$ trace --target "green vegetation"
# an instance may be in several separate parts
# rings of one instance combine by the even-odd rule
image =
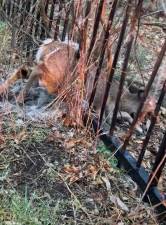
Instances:
[[[105,159],[108,160],[111,166],[112,167],[117,169],[117,165],[118,163],[117,159],[113,156],[110,150],[103,144],[101,145],[99,145],[97,149],[98,152],[102,153]]]
[[[4,193],[3,196],[0,201],[1,208],[0,211],[0,224],[10,224],[31,225],[54,225],[58,224],[59,220],[60,220],[62,211],[65,207],[66,202],[64,201],[58,200],[51,205],[51,200],[47,199],[43,199],[34,193],[31,194],[30,198],[28,197],[27,190],[25,190],[25,192],[24,196],[22,196],[15,191],[11,191],[11,193],[6,193],[6,197]]]
[[[0,32],[3,32],[4,31],[6,27],[6,23],[2,21],[0,21]]]

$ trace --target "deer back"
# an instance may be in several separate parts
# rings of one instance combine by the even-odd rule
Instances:
[[[58,89],[62,86],[63,86],[65,81],[69,80],[70,76],[71,76],[74,65],[76,49],[71,45],[66,44],[61,42],[54,41],[47,44],[43,44],[39,49],[36,56],[37,66],[42,72],[40,76],[39,77],[39,81],[41,85],[46,87],[48,91],[48,92],[53,93],[57,92]]]

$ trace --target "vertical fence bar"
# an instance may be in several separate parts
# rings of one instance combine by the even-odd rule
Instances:
[[[53,0],[52,3],[52,4],[49,17],[49,23],[48,30],[50,33],[51,30],[53,21],[55,8],[56,0]]]
[[[110,73],[109,72],[109,77],[107,82],[106,87],[102,104],[100,116],[99,123],[99,128],[101,125],[105,109],[106,104],[108,97],[108,96],[112,81],[116,68],[117,63],[118,61],[119,55],[122,45],[126,29],[128,21],[131,8],[131,0],[128,0],[125,15],[121,29],[117,45],[115,53],[113,60],[113,61]]]
[[[74,37],[75,39],[75,34],[73,37],[74,32],[75,33],[74,29],[76,25],[76,10],[75,3],[73,0],[73,3],[71,13],[71,22],[69,26],[70,26],[69,29],[70,29],[69,32],[69,36],[70,40],[75,40]]]
[[[11,36],[11,48],[13,48],[13,50],[16,46],[16,31],[15,27],[12,27],[11,32],[12,33]],[[11,12],[12,10],[11,16],[11,20],[13,17],[15,21],[16,20],[15,24],[16,22],[17,24],[16,15],[17,5],[15,4],[17,4],[16,0],[13,0],[13,4],[12,2],[13,6],[12,9]]]
[[[6,1],[1,0],[3,1],[2,2],[3,6],[2,4],[4,12],[6,12],[7,5]]]
[[[20,4],[20,10],[21,14],[20,19],[20,26],[22,26],[25,20],[26,10],[25,11],[26,7],[26,1],[21,1]]]
[[[15,10],[15,0],[11,1],[12,2],[8,1],[6,2],[7,4],[7,11],[8,9],[7,13],[9,20],[14,19],[15,19],[15,12],[14,14]],[[11,40],[11,47],[13,48],[17,47],[15,45],[15,37],[16,29],[13,27],[12,26],[11,33],[12,31]]]
[[[88,50],[87,59],[87,63],[91,54],[91,52],[93,48],[96,38],[99,25],[102,12],[104,1],[105,0],[100,0],[97,10],[97,11],[94,24],[93,28],[92,37],[90,43],[90,45]]]
[[[85,17],[82,19],[85,19],[84,25],[81,27],[80,33],[79,44],[78,42],[79,46],[79,51],[80,53],[83,49],[84,55],[86,51],[86,40],[87,32],[88,18],[87,19],[89,12],[90,14],[91,6],[91,2],[88,0],[86,2],[85,14],[83,16]]]
[[[64,41],[66,36],[68,26],[69,22],[69,16],[72,8],[73,0],[70,1],[72,2],[70,2],[65,16],[64,25],[63,29],[62,34],[61,40]]]
[[[11,3],[9,0],[6,1],[6,7],[7,5],[6,9],[6,13],[8,17],[10,17]]]
[[[12,3],[8,0],[6,2],[6,14],[9,18],[10,16],[11,4]]]
[[[4,5],[4,4],[3,0],[0,0],[0,7],[3,7]]]
[[[35,23],[35,27],[34,36],[37,37],[38,37],[39,28],[40,20],[40,13],[37,7],[36,8],[36,14]]]
[[[89,14],[91,9],[91,1],[89,0],[87,0],[86,3],[85,15],[85,19]]]
[[[33,29],[35,24],[35,15],[34,14],[36,9],[35,5],[37,1],[38,0],[33,0],[30,11],[31,17],[30,25],[31,23],[30,30],[30,35],[34,34],[33,33]]]
[[[31,7],[30,14],[31,12],[31,21],[30,22],[31,26],[29,32],[30,35],[33,36],[33,31],[35,23],[34,24],[35,19],[34,16],[35,8],[35,4],[37,0],[33,0]],[[32,48],[30,42],[27,47],[27,53],[29,50],[29,56],[33,58],[34,54],[35,54],[36,50],[33,49]],[[31,53],[31,48],[32,50],[32,51]]]
[[[30,35],[34,34],[33,33],[33,29],[35,24],[34,25],[35,19],[35,18],[34,14],[36,9],[35,5],[37,1],[38,0],[33,0],[30,11],[31,17],[30,25],[31,23],[30,31]]]
[[[163,85],[161,93],[157,103],[156,106],[154,113],[153,117],[152,115],[151,123],[146,135],[146,138],[144,139],[142,148],[138,158],[137,165],[137,167],[140,167],[143,160],[143,158],[145,154],[146,149],[150,139],[150,137],[152,133],[154,127],[156,123],[157,117],[160,110],[160,108],[161,106],[166,93],[166,79]]]
[[[15,0],[11,1],[10,5],[11,4],[10,17],[11,19],[14,15],[14,11],[15,5]]]
[[[124,143],[121,149],[125,151],[127,145],[128,145],[130,138],[131,137],[136,124],[140,115],[145,102],[151,87],[153,82],[155,78],[162,61],[163,58],[165,54],[166,50],[166,37],[165,40],[158,57],[156,62],[154,66],[154,68],[148,83],[145,89],[143,96],[143,98],[139,106],[135,117],[128,132],[126,136],[126,140],[125,138]]]
[[[49,28],[47,27],[46,26],[45,24],[42,20],[45,18],[41,18],[41,30],[40,39],[42,39],[46,38],[48,31],[47,29]],[[44,12],[47,17],[47,15],[49,4],[49,0],[46,0],[45,7],[44,8]]]
[[[17,25],[19,33],[19,37],[20,39],[18,43],[18,44],[26,53],[27,43],[27,37],[26,33],[24,29],[25,29],[25,20],[27,23],[27,18],[29,15],[29,13],[31,5],[31,1],[26,1],[20,0],[19,9],[19,11],[18,9],[20,15],[19,20]],[[15,29],[14,27],[13,29]],[[15,30],[14,31],[15,33]]]
[[[27,20],[31,17],[29,17],[29,13],[31,8],[31,4],[32,2],[31,1],[27,1],[25,7],[26,8],[22,10],[26,11],[24,13],[23,24],[25,24],[25,20]],[[26,52],[26,56],[29,57],[30,53],[29,49],[30,51],[29,46],[30,46],[29,43],[30,40],[29,35],[25,35],[25,41],[24,39],[23,44],[25,44]]]
[[[127,44],[126,47],[127,50],[126,50],[124,62],[123,63],[121,76],[120,80],[118,93],[116,99],[115,105],[113,113],[113,115],[111,123],[110,129],[109,133],[111,137],[113,134],[117,119],[117,116],[119,108],[121,96],[123,92],[123,88],[125,80],[126,74],[127,76],[127,71],[129,59],[132,47],[132,45],[134,38],[133,33],[130,37],[130,39]]]
[[[114,0],[112,7],[110,11],[110,14],[108,19],[106,31],[104,37],[103,44],[102,42],[101,52],[99,57],[99,61],[97,69],[95,76],[94,82],[93,85],[93,89],[90,97],[89,104],[91,106],[93,102],[94,99],[97,86],[97,84],[101,70],[104,59],[105,52],[107,44],[107,43],[109,36],[109,32],[112,26],[113,20],[115,14],[116,6],[118,1],[116,0]]]
[[[5,2],[2,0],[0,2],[0,20],[4,20],[5,15],[4,15],[6,11],[6,2]]]
[[[14,11],[15,15],[19,16],[17,14],[19,13],[19,9],[20,3],[21,0],[16,0],[15,3],[15,7]]]
[[[54,39],[57,40],[57,39],[59,32],[60,23],[62,14],[61,14],[63,7],[63,0],[60,0],[59,7],[59,13],[56,23],[55,31],[54,35]]]
[[[123,64],[121,76],[119,87],[119,90],[117,96],[113,113],[113,115],[111,123],[110,130],[109,134],[112,136],[113,134],[117,119],[117,116],[119,108],[120,101],[123,90],[124,82],[125,82],[125,78],[127,74],[127,69],[130,55],[132,47],[133,41],[134,41],[135,31],[136,24],[138,21],[142,7],[143,0],[140,0],[138,3],[137,7],[135,9],[133,17],[132,15],[131,23],[128,40],[126,47],[126,52]]]
[[[157,186],[163,169],[166,162],[166,130],[165,133],[163,137],[163,139],[159,148],[159,150],[156,157],[155,162],[153,167],[152,172],[149,177],[150,186],[149,188],[153,186]],[[155,177],[154,175],[155,173]]]
[[[16,14],[18,5],[17,7],[17,0],[13,0],[13,7],[12,16],[13,14],[15,18],[17,15]]]

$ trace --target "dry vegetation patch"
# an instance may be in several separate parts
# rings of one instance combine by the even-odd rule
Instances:
[[[3,118],[2,129],[3,142],[0,148],[0,164],[1,206],[0,217],[2,225],[11,223],[22,224],[94,224],[157,224],[153,215],[153,209],[142,203],[140,204],[139,195],[136,195],[137,186],[130,178],[125,175],[125,171],[120,170],[116,168],[117,161],[113,156],[103,145],[94,143],[94,137],[87,135],[86,130],[76,131],[70,128],[64,128],[59,120],[59,127],[40,127],[39,124],[24,124],[24,126],[13,126],[13,121],[7,118]]]

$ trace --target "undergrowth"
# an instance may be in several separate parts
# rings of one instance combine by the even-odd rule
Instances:
[[[0,201],[1,206],[0,213],[0,218],[1,224],[10,224],[31,225],[49,225],[58,224],[62,214],[63,209],[66,207],[66,203],[63,199],[63,201],[57,200],[57,202],[54,202],[54,205],[50,206],[52,203],[51,199],[45,199],[41,197],[37,196],[37,195],[34,191],[29,198],[27,191],[26,189],[25,192],[23,196],[22,196],[17,192],[14,190],[9,190],[6,192],[4,191],[3,195]],[[2,196],[2,190],[1,192],[0,196],[1,194]]]

